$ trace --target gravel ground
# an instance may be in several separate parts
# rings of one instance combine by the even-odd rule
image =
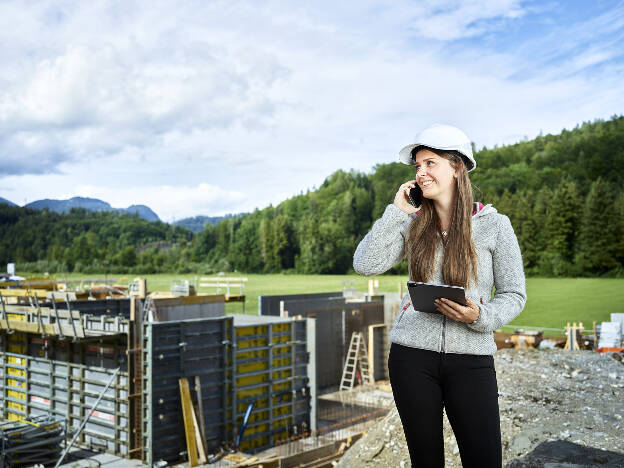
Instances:
[[[603,354],[592,351],[565,351],[557,348],[544,350],[530,349],[523,350],[501,349],[494,355],[499,392],[499,402],[504,466],[526,466],[519,464],[521,459],[531,461],[530,467],[553,466],[624,466],[624,365],[621,354]],[[337,467],[410,467],[410,461],[400,420],[394,407],[387,416],[368,431],[366,435],[344,454]],[[562,446],[579,448],[585,455],[575,455],[574,464],[540,463],[538,454],[545,447],[557,447]],[[448,420],[444,414],[445,461],[447,467],[461,467],[461,462],[457,445]],[[599,453],[616,452],[611,458],[591,456],[587,447]],[[542,457],[543,460],[562,461],[573,460],[561,453],[560,459]],[[566,441],[566,444],[552,444],[557,440]]]

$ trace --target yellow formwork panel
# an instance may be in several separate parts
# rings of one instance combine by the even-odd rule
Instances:
[[[277,383],[273,384],[273,392],[283,391],[286,390],[290,390],[291,388],[291,383],[289,382],[279,382],[281,383]]]
[[[249,440],[246,440],[240,444],[239,449],[243,451],[251,450],[256,448],[260,448],[269,444],[269,438],[266,436],[263,437],[253,438]]]
[[[22,369],[18,369],[9,367],[6,368],[7,377],[12,376],[20,377],[25,378],[26,376],[26,371]],[[8,381],[15,382],[19,382],[17,381],[12,379],[8,379]]]
[[[279,441],[285,440],[289,438],[289,434],[287,431],[283,431],[274,435],[274,439],[276,442]]]
[[[273,419],[277,419],[277,417],[281,416],[288,417],[290,416],[291,408],[288,406],[282,406],[284,407],[273,408]]]
[[[7,351],[11,353],[20,354],[25,354],[27,350],[27,346],[24,344],[25,345],[18,344],[8,343],[7,347]]]
[[[267,347],[268,341],[266,337],[258,337],[242,340],[237,340],[237,346],[239,350],[243,350],[247,348]]]
[[[236,369],[238,375],[248,373],[260,371],[267,370],[269,365],[268,361],[261,361],[259,362],[251,362],[247,363],[237,364]]]
[[[277,333],[289,331],[291,330],[291,322],[280,322],[278,323],[273,323],[272,325],[272,329],[273,333]]]
[[[262,359],[266,359],[268,356],[268,349],[261,349],[259,350],[252,350],[241,352],[240,351],[236,353],[236,360]]]
[[[7,397],[9,398],[13,398],[19,400],[26,401],[26,394],[22,392],[20,392],[13,390],[8,390],[7,393]]]
[[[259,399],[254,402],[254,408],[252,414],[260,411],[268,407],[268,399],[265,394],[265,398]],[[240,416],[240,414],[245,412],[248,406],[249,402],[247,401],[239,401],[237,404],[237,412]]]
[[[284,346],[273,347],[273,356],[276,357],[280,357],[284,355],[290,355],[291,353],[291,347],[288,343]]]
[[[283,357],[274,357],[273,360],[273,366],[276,367],[282,367],[291,365],[291,357],[289,356],[285,356]]]
[[[267,393],[266,387],[256,387],[258,388],[242,389],[237,391],[236,396],[237,400],[243,400],[255,397],[259,397]],[[231,400],[228,395],[228,406],[231,404]],[[229,388],[228,390],[228,394],[229,396]]]
[[[236,363],[234,371],[227,371],[227,378],[236,380],[236,406],[237,420],[235,424],[227,423],[227,429],[232,434],[241,424],[250,400],[254,400],[254,407],[249,419],[249,425],[245,431],[245,439],[238,448],[244,451],[263,447],[269,444],[270,438],[267,433],[273,431],[273,441],[283,440],[290,437],[289,430],[293,420],[291,403],[294,397],[290,392],[293,387],[292,355],[291,334],[293,322],[282,322],[265,325],[255,325],[235,327],[235,336],[236,348],[235,355]],[[231,388],[228,384],[227,406],[232,405]],[[272,336],[270,348],[268,341],[268,327],[271,327]],[[231,420],[232,414],[230,409],[226,414],[227,420]],[[231,366],[231,356],[227,355],[227,363]],[[283,382],[271,383],[277,380],[287,380]],[[265,422],[269,417],[274,421]],[[256,386],[252,388],[240,388],[240,387]],[[278,395],[273,394],[281,392],[288,392]],[[269,369],[269,361],[273,363]]]
[[[268,329],[266,325],[251,325],[249,326],[243,326],[235,327],[235,335],[238,343],[240,337],[248,336],[253,335],[267,335]]]
[[[15,357],[17,356],[6,356],[7,363],[16,365],[25,366],[27,362],[25,358]]]
[[[259,384],[268,382],[269,378],[268,377],[268,373],[264,373],[259,375],[245,376],[237,376],[236,381],[238,387]]]
[[[272,380],[280,380],[289,378],[292,376],[292,372],[290,368],[286,369],[278,370],[272,372]]]

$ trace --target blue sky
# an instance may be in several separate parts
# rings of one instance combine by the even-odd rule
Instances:
[[[513,143],[542,133],[557,133],[580,123],[623,114],[624,94],[624,1],[563,2],[506,0],[472,1],[392,1],[361,0],[356,2],[207,1],[167,2],[147,1],[36,2],[2,1],[0,10],[0,196],[21,204],[43,198],[96,197],[119,207],[146,203],[165,221],[203,214],[212,216],[263,208],[318,185],[336,169],[370,171],[375,164],[396,161],[397,153],[421,129],[437,121],[461,127],[479,147]]]

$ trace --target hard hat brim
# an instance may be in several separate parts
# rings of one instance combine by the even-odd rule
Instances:
[[[442,147],[434,147],[430,145],[425,145],[421,143],[416,143],[405,146],[401,149],[399,153],[399,161],[405,164],[410,165],[415,165],[412,157],[412,153],[415,148],[420,146],[425,147],[441,150],[452,151],[456,151],[462,155],[468,172],[469,172],[476,168],[476,161],[475,161],[471,150],[469,156],[463,148],[459,148],[454,146]]]

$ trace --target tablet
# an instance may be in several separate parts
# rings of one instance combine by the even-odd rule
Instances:
[[[440,298],[446,298],[465,306],[467,305],[465,297],[465,292],[464,287],[443,285],[419,282],[408,281],[407,285],[411,300],[414,310],[424,312],[442,314],[436,309],[434,300]]]

